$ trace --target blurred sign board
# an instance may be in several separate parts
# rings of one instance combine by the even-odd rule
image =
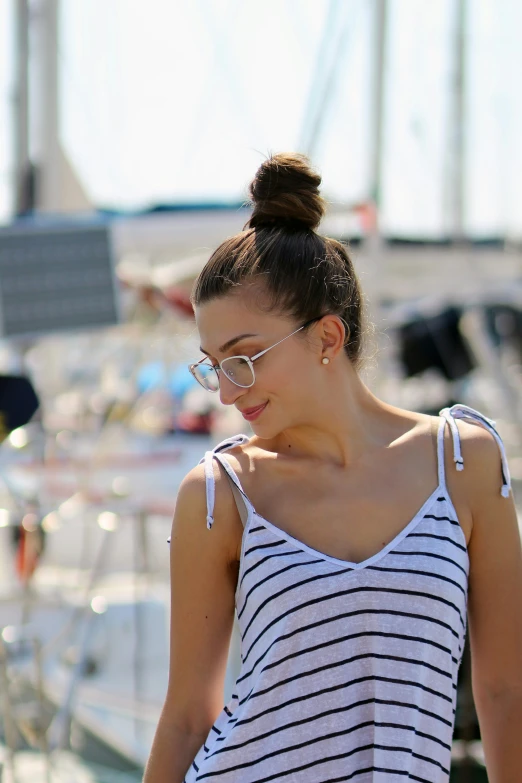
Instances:
[[[47,333],[86,329],[116,324],[119,320],[118,292],[112,255],[110,229],[106,222],[41,224],[23,221],[19,224],[0,229],[0,336],[6,337],[35,336]]]

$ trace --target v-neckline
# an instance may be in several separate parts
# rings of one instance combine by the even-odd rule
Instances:
[[[260,515],[253,507],[251,517],[256,517],[268,528],[291,543],[298,548],[322,560],[354,570],[360,570],[379,560],[404,539],[422,518],[436,497],[444,496],[446,499],[445,488],[441,481],[439,483],[414,516],[387,545],[373,555],[357,563],[333,557],[311,547]],[[250,525],[248,520],[245,529],[245,535]]]

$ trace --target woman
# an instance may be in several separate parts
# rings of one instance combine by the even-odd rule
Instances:
[[[321,180],[302,155],[281,154],[264,161],[251,185],[253,213],[246,230],[224,242],[214,253],[196,281],[192,299],[204,357],[190,368],[201,384],[244,415],[255,434],[233,436],[214,449],[182,480],[171,535],[171,653],[168,691],[145,775],[145,783],[305,781],[448,781],[457,683],[469,610],[474,692],[491,783],[518,782],[522,763],[522,562],[519,532],[502,442],[491,421],[467,406],[455,406],[434,417],[388,405],[368,389],[359,376],[363,332],[360,288],[346,246],[315,233],[325,207],[318,190]],[[241,634],[241,669],[230,701],[223,706],[223,686],[235,607]]]

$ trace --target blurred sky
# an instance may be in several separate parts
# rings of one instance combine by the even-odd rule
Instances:
[[[62,131],[64,144],[92,200],[98,205],[135,208],[159,201],[239,200],[264,155],[274,150],[308,150],[323,175],[324,194],[332,201],[362,200],[369,195],[372,109],[371,93],[373,0],[68,0],[62,2],[60,55],[63,104]],[[456,0],[389,0],[382,206],[383,230],[403,235],[435,237],[451,230],[451,119]],[[522,50],[517,39],[522,28],[521,0],[471,0],[467,31],[466,226],[472,235],[522,234],[522,94],[517,77],[522,71]],[[12,162],[9,108],[13,77],[10,20],[14,0],[0,0],[0,216],[6,217],[10,206],[9,179]]]

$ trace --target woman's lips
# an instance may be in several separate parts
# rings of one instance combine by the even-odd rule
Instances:
[[[265,403],[260,406],[242,411],[242,415],[247,421],[251,421],[258,417],[264,409],[268,403]]]

